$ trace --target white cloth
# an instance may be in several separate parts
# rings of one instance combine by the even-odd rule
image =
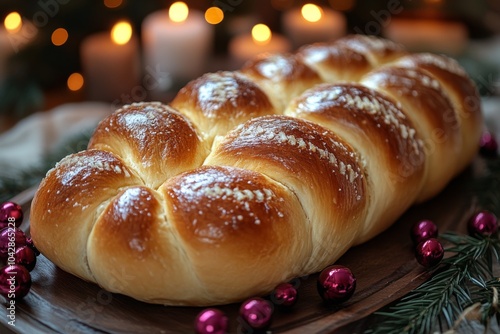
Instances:
[[[10,175],[17,170],[22,170],[27,168],[36,166],[41,163],[44,156],[58,147],[64,145],[64,141],[77,135],[95,128],[99,121],[101,120],[113,111],[111,105],[98,102],[87,102],[83,103],[75,103],[62,105],[49,111],[38,112],[22,120],[11,129],[0,136],[0,177]]]

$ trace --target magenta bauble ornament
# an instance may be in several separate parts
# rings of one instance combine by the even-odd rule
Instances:
[[[298,298],[298,293],[296,288],[292,284],[288,283],[280,283],[274,290],[271,295],[271,299],[275,304],[286,307],[292,307],[296,302]]]
[[[336,304],[344,302],[352,296],[356,287],[356,279],[350,269],[344,266],[338,265],[333,265],[324,269],[320,274],[317,281],[317,290],[321,297],[327,302]]]
[[[468,230],[470,235],[476,235],[476,234],[484,236],[488,236],[493,234],[497,232],[498,228],[498,220],[496,216],[492,213],[488,211],[484,210],[477,213],[472,216],[468,223]]]
[[[435,238],[431,238],[420,243],[416,246],[415,253],[416,258],[418,262],[423,266],[428,268],[433,267],[440,263],[444,255],[444,249],[441,243]]]
[[[0,228],[4,228],[9,226],[9,222],[13,222],[15,225],[10,227],[19,227],[22,222],[24,217],[22,208],[19,204],[12,202],[5,202],[0,205]]]
[[[495,137],[492,133],[488,132],[484,132],[480,140],[480,153],[484,156],[489,157],[493,157],[497,155],[498,151],[498,144]]]
[[[262,298],[258,297],[253,298],[249,299],[242,303],[239,310],[239,313],[243,321],[250,327],[254,329],[264,329],[270,326],[272,319],[273,312],[273,308],[272,304],[268,301]]]
[[[15,263],[18,264],[23,265],[28,271],[32,271],[34,268],[36,264],[36,256],[34,251],[27,245],[19,247],[15,249]]]
[[[28,270],[24,266],[17,264],[6,266],[0,269],[0,294],[9,299],[18,299],[22,298],[27,295],[30,289],[31,285],[31,276]]]
[[[24,232],[17,228],[13,228],[7,227],[0,230],[0,259],[5,260],[8,258],[10,253],[14,254],[16,248],[26,245],[26,237]]]
[[[422,220],[417,222],[412,226],[411,233],[411,237],[415,245],[416,245],[423,241],[427,240],[431,238],[436,238],[438,235],[438,227],[433,221],[429,220]]]
[[[221,311],[217,309],[213,308],[209,308],[200,312],[197,316],[195,322],[195,332],[198,334],[223,334],[227,332],[228,324],[228,317]]]

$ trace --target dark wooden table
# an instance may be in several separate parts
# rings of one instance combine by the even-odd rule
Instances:
[[[370,325],[371,314],[403,296],[430,277],[430,273],[416,262],[409,233],[412,224],[421,219],[431,219],[438,224],[440,231],[450,231],[465,232],[465,221],[477,208],[477,194],[471,185],[485,175],[484,160],[478,157],[468,169],[449,184],[443,192],[429,202],[410,208],[391,228],[365,244],[352,248],[337,263],[348,266],[357,278],[357,290],[349,301],[337,308],[327,306],[321,300],[316,290],[317,274],[295,279],[295,283],[299,288],[300,298],[294,309],[287,311],[276,308],[271,329],[272,333],[360,333]],[[39,256],[37,265],[32,273],[33,283],[31,291],[25,298],[16,304],[16,327],[8,326],[6,316],[0,316],[0,323],[14,333],[193,333],[193,321],[201,308],[183,307],[170,307],[143,303],[124,296],[110,293],[93,284],[87,283],[59,269],[43,256]],[[238,320],[237,312],[239,305],[234,304],[219,307],[229,315],[231,333],[243,332],[244,328]],[[16,202],[21,203],[27,217],[21,228],[29,230],[29,208],[33,193],[32,189],[13,198]],[[7,306],[2,298],[2,305]],[[0,328],[3,334],[5,328]]]

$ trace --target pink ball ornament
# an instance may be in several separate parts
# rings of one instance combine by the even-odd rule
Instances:
[[[292,307],[296,302],[298,298],[298,293],[296,288],[292,284],[288,283],[280,283],[274,290],[271,295],[271,299],[275,304],[286,307]]]
[[[34,251],[27,245],[19,247],[18,247],[15,252],[15,263],[22,265],[29,271],[33,270],[36,264],[36,255]]]
[[[352,272],[346,267],[339,265],[333,265],[324,269],[319,275],[317,283],[317,290],[321,297],[327,302],[337,304],[347,301],[354,293],[356,286],[356,279]]]
[[[5,202],[0,205],[0,228],[8,227],[10,220],[14,222],[15,227],[19,227],[22,222],[24,217],[23,212],[21,206],[16,203],[12,202]]]
[[[264,329],[270,326],[272,319],[273,311],[273,307],[271,303],[263,298],[256,297],[247,300],[240,305],[239,313],[241,317],[247,325],[253,329]]]
[[[198,334],[223,334],[227,332],[228,324],[228,317],[221,311],[217,309],[213,308],[209,308],[200,312],[197,316],[195,322],[195,332]]]
[[[420,243],[416,246],[415,255],[418,262],[423,266],[428,268],[433,267],[440,263],[444,255],[444,249],[441,243],[435,238],[431,238]]]
[[[6,266],[0,269],[0,294],[9,299],[18,299],[22,298],[27,295],[30,290],[31,286],[31,276],[28,270],[24,266],[17,264],[13,264],[15,265]]]
[[[484,210],[477,213],[472,216],[468,223],[468,230],[470,235],[474,235],[479,234],[479,235],[488,236],[493,234],[497,232],[498,228],[498,220],[496,216],[492,213],[488,211]]]
[[[496,140],[494,135],[489,132],[484,132],[480,140],[480,153],[484,156],[489,157],[493,157],[497,155],[498,151],[498,144]]]
[[[430,220],[423,220],[416,222],[413,226],[411,230],[411,237],[415,245],[416,245],[423,241],[427,240],[431,238],[436,238],[438,235],[438,228],[436,224]]]
[[[13,249],[17,249],[19,247],[26,245],[26,238],[25,233],[21,230],[17,228],[13,229],[9,227],[7,227],[0,230],[0,259],[7,260],[9,253],[9,248]],[[14,246],[15,247],[11,247],[13,242]]]

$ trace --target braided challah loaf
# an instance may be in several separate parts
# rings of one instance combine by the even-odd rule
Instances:
[[[473,83],[455,61],[443,56],[427,54],[408,54],[400,46],[374,37],[350,36],[333,43],[306,46],[293,54],[264,55],[249,62],[239,71],[206,74],[186,85],[168,106],[158,103],[140,103],[124,106],[99,124],[86,150],[66,157],[49,172],[36,193],[31,209],[31,234],[38,249],[60,268],[113,292],[121,293],[143,301],[175,305],[204,305],[228,303],[271,291],[280,282],[318,271],[337,260],[349,247],[367,240],[384,230],[414,203],[426,200],[436,194],[471,161],[475,154],[482,127],[479,96]]]

